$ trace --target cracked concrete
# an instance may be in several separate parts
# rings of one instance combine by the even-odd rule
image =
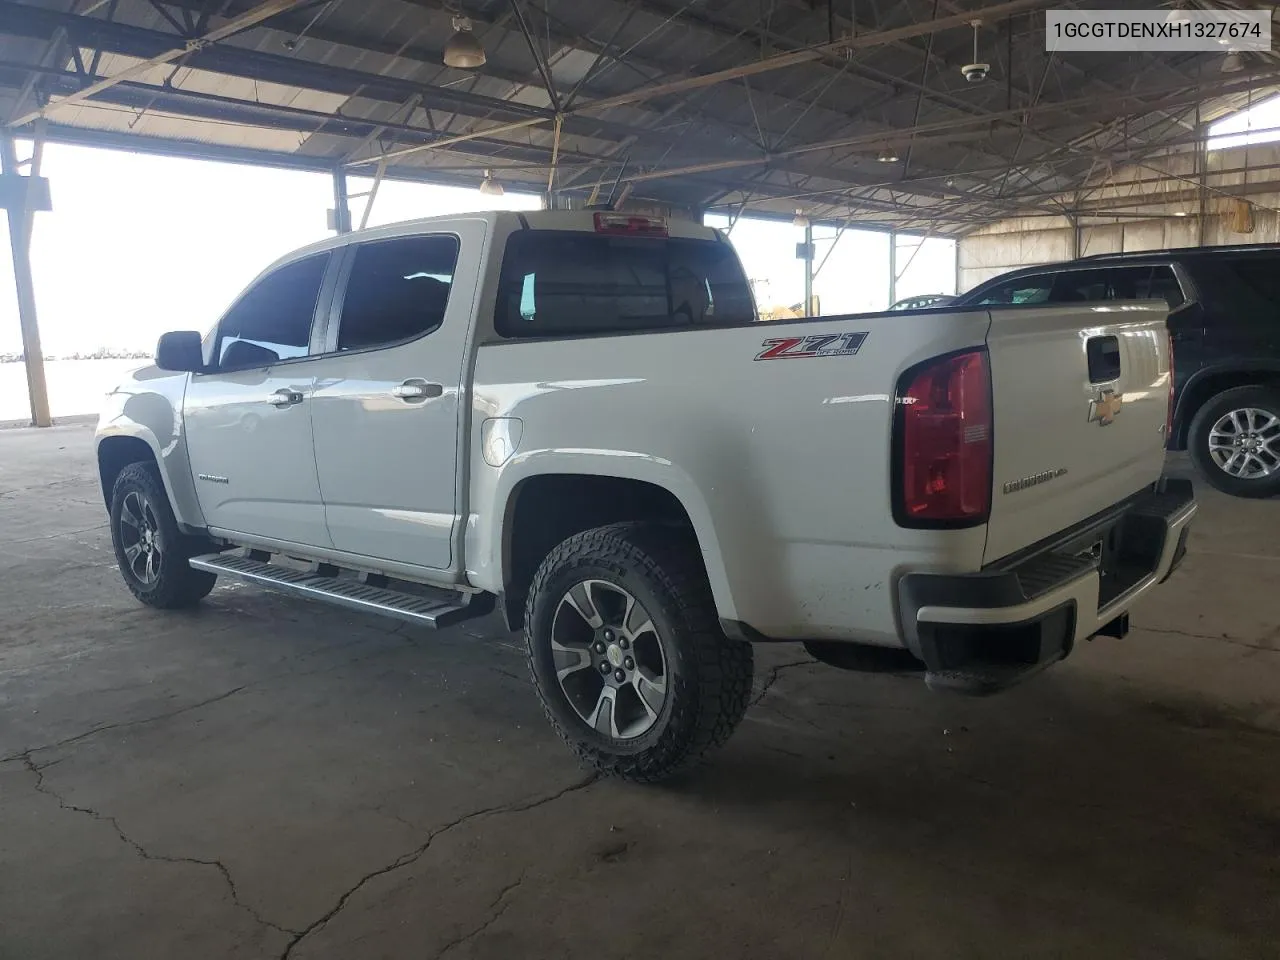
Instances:
[[[797,647],[760,648],[754,702],[737,736],[708,766],[675,785],[644,789],[587,777],[549,732],[528,683],[518,641],[491,618],[436,634],[222,584],[196,613],[168,616],[139,607],[117,581],[84,427],[0,432],[0,820],[0,958],[51,958],[357,958],[666,957],[1273,957],[1280,934],[1280,813],[1280,592],[1268,587],[1280,562],[1276,503],[1235,502],[1206,491],[1187,564],[1155,601],[1135,611],[1131,637],[1085,644],[1067,663],[1003,697],[974,701],[929,694],[916,679],[845,674],[812,661]]]

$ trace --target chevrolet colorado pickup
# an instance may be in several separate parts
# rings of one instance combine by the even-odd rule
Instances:
[[[1171,388],[1164,301],[929,310],[759,323],[744,273],[724,235],[692,223],[590,211],[475,215],[417,221],[335,237],[287,256],[262,273],[209,333],[166,333],[154,360],[109,394],[95,444],[116,555],[126,586],[144,603],[165,609],[196,604],[220,576],[437,628],[499,608],[511,629],[523,628],[529,667],[549,720],[572,749],[601,771],[640,780],[667,777],[731,735],[749,703],[754,641],[803,641],[816,658],[848,669],[918,671],[931,687],[981,694],[1000,689],[1062,659],[1086,637],[1124,634],[1128,609],[1181,561],[1195,505],[1189,483],[1161,477]]]

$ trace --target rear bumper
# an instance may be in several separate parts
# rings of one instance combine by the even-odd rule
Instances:
[[[899,583],[899,605],[904,638],[911,651],[925,663],[929,686],[976,694],[993,693],[1034,674],[1069,655],[1074,644],[1103,632],[1121,636],[1127,628],[1127,610],[1143,595],[1167,578],[1184,558],[1190,523],[1197,509],[1191,483],[1181,478],[1165,478],[1143,493],[1047,541],[972,575],[908,574]]]

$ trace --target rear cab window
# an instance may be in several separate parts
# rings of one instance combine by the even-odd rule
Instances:
[[[669,237],[637,237],[568,231],[524,230],[511,234],[504,253],[495,314],[495,331],[504,338],[529,338],[598,335],[627,332],[739,325],[757,320],[749,284],[729,244],[718,240]]]

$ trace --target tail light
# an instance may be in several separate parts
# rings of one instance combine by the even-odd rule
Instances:
[[[1173,441],[1174,403],[1175,394],[1174,341],[1170,331],[1167,336],[1169,363],[1169,385],[1165,437],[1165,442],[1167,447],[1171,445]]]
[[[668,237],[668,231],[665,218],[611,213],[595,213],[594,218],[595,232],[604,234],[649,237]]]
[[[942,527],[975,525],[986,521],[990,511],[992,483],[992,434],[991,381],[987,351],[976,350],[937,359],[908,371],[900,381],[895,418],[895,520],[902,526]]]

